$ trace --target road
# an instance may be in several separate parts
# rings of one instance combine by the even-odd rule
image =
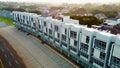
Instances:
[[[2,62],[2,67],[5,68],[26,68],[26,66],[23,61],[21,57],[19,57],[19,56],[16,52],[11,46],[7,40],[5,39],[0,35],[0,58]],[[0,29],[6,27],[8,26],[5,24],[6,23],[0,22]]]
[[[4,68],[26,68],[26,67],[23,61],[18,55],[16,52],[11,46],[8,41],[4,39],[4,38],[0,36],[0,57],[4,66]]]
[[[74,65],[70,63],[66,60],[61,57],[50,49],[41,43],[42,42],[33,36],[29,35],[26,34],[28,33],[22,32],[18,30],[15,27],[11,26],[7,26],[9,27],[1,28],[0,29],[0,33],[3,37],[7,39],[12,46],[17,52],[19,56],[21,56],[23,60],[27,66],[27,68],[75,68],[75,65]]]

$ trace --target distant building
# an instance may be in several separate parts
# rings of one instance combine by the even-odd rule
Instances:
[[[55,16],[59,14],[60,10],[49,10],[50,17],[51,16]]]
[[[120,12],[118,12],[118,16],[117,14],[116,18],[120,18]]]
[[[45,8],[44,7],[41,11],[41,15],[45,17],[49,16],[49,10]]]
[[[105,14],[99,13],[94,16],[99,19],[104,19],[108,17],[104,15]]]
[[[116,34],[120,34],[120,23],[119,19],[117,20],[106,20],[103,24],[102,22],[101,26],[94,26],[94,25],[91,27],[96,28],[99,30],[103,30],[102,31],[104,30],[116,35]]]
[[[120,24],[120,19],[116,19],[118,20],[106,20],[106,24],[107,23],[114,25]]]

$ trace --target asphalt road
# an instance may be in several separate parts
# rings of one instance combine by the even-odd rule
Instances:
[[[2,63],[4,66],[4,68],[26,68],[26,66],[21,58],[22,57],[19,57],[15,50],[14,50],[6,39],[4,39],[0,34],[0,58],[2,62]],[[0,29],[6,27],[7,25],[5,23],[1,22],[0,23]]]
[[[4,68],[26,68],[26,67],[23,61],[18,55],[16,52],[11,46],[8,41],[4,39],[4,38],[0,36],[0,57],[4,66]]]
[[[0,33],[3,37],[7,39],[12,46],[17,52],[19,56],[21,56],[27,67],[28,68],[74,68],[77,67],[66,60],[61,57],[50,49],[41,43],[41,41],[34,37],[30,35],[26,35],[28,34],[24,32],[22,32],[18,30],[15,27],[11,26],[7,26],[9,27],[1,28],[0,29]],[[9,54],[11,54],[10,52]],[[9,65],[11,65],[10,63]]]

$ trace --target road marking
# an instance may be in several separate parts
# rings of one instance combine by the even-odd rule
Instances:
[[[10,61],[9,62],[10,68],[11,66],[12,65]]]
[[[14,63],[19,64],[17,60],[14,61],[16,62]]]
[[[11,56],[13,56],[13,53],[10,53]]]

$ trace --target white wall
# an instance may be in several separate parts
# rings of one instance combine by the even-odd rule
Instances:
[[[70,38],[70,45],[73,46],[74,46],[74,39]]]
[[[57,32],[55,32],[55,38],[57,38]]]
[[[120,58],[120,46],[115,45],[114,48],[113,52],[113,56]]]
[[[62,27],[61,30],[61,34],[65,34],[65,28]]]
[[[100,55],[100,51],[96,49],[94,49],[94,57],[99,58]]]
[[[82,33],[81,41],[82,43],[86,43],[86,35],[83,35]]]

